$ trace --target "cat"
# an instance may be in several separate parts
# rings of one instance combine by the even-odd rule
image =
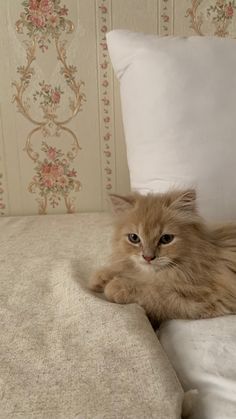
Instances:
[[[236,313],[236,224],[229,224],[214,228],[207,226],[198,212],[196,202],[196,191],[191,190],[174,190],[160,194],[149,194],[145,196],[135,193],[125,197],[114,195],[110,196],[115,215],[115,227],[113,241],[113,248],[109,263],[93,274],[89,281],[89,289],[98,292],[104,292],[106,299],[112,302],[121,304],[136,303],[143,307],[149,317],[159,322],[170,319],[201,319]]]

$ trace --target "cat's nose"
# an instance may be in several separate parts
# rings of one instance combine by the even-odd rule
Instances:
[[[156,256],[155,255],[153,256],[149,256],[143,255],[143,258],[149,263],[153,260],[154,260]]]

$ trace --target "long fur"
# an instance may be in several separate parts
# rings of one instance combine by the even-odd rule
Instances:
[[[114,195],[111,198],[115,214],[113,246],[109,264],[94,274],[90,280],[89,287],[95,291],[104,292],[107,299],[117,303],[138,303],[144,308],[150,317],[159,321],[176,318],[191,319],[207,318],[236,313],[236,225],[231,224],[213,228],[206,225],[199,215],[196,206],[196,193],[192,190],[185,191],[172,191],[162,194],[151,194],[143,196],[136,193],[126,197]],[[161,244],[160,239],[165,234],[170,234],[174,236],[173,241],[168,244]],[[138,235],[141,241],[137,244],[130,243],[127,236],[132,233]],[[143,255],[151,255],[154,259],[150,261],[145,260]]]

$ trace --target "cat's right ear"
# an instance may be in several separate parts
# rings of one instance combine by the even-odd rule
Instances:
[[[135,197],[131,195],[129,196],[122,196],[114,194],[110,194],[109,196],[111,205],[114,213],[118,215],[119,215],[130,210],[134,207],[136,201]]]

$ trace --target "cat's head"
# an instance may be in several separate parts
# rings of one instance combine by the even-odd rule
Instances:
[[[137,193],[124,197],[117,195],[110,196],[114,212],[117,217],[117,221],[115,229],[114,244],[118,256],[126,257],[134,262],[137,267],[158,270],[177,263],[189,253],[194,241],[198,238],[200,232],[203,225],[196,209],[196,194],[194,190],[188,190],[184,191],[172,191],[161,194],[151,194],[144,196]]]

